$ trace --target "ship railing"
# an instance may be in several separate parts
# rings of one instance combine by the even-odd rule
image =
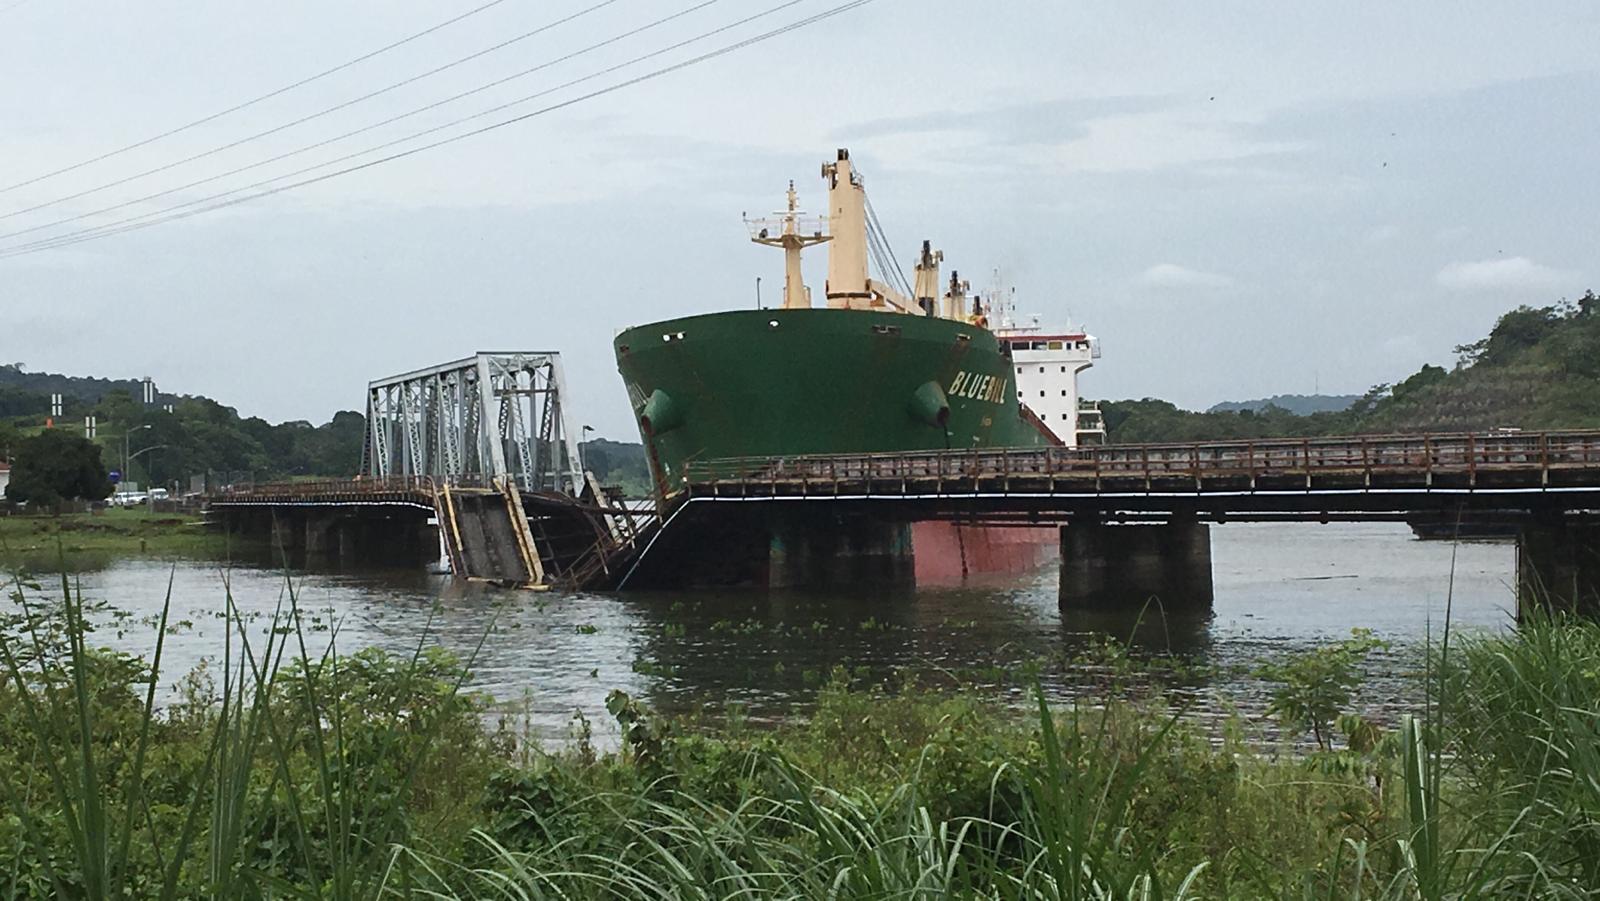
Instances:
[[[1546,485],[1550,471],[1600,468],[1600,430],[1370,435],[1339,437],[1071,447],[990,448],[956,451],[745,457],[690,461],[685,470],[691,492],[728,486],[789,484],[893,490],[895,483],[982,481],[1022,476],[1108,481],[1141,480],[1148,486],[1153,480],[1239,478],[1250,480],[1297,475],[1307,477],[1332,474],[1363,476],[1363,485],[1385,475],[1420,477],[1429,486],[1433,475],[1463,476],[1468,487],[1476,485],[1479,473],[1544,473],[1538,484]]]
[[[784,232],[786,214],[779,213],[772,216],[745,220],[752,240],[766,240],[780,237]],[[794,222],[795,234],[804,237],[812,237],[827,234],[827,216],[796,216]]]

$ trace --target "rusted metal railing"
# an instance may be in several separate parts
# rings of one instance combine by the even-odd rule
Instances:
[[[1550,485],[1552,474],[1591,475],[1595,487],[1600,487],[1600,430],[1372,435],[1344,437],[1076,447],[1013,448],[862,454],[743,457],[691,461],[686,467],[684,487],[692,494],[758,490],[779,486],[802,494],[837,493],[849,486],[882,493],[911,489],[968,490],[981,483],[988,489],[1007,490],[1014,483],[1031,490],[1042,480],[1053,486],[1078,483],[1076,490],[1099,490],[1105,483],[1116,483],[1122,491],[1135,482],[1150,490],[1184,480],[1200,491],[1210,484],[1233,483],[1313,486],[1331,479],[1346,487],[1433,485],[1442,480],[1454,486],[1476,487],[1488,481],[1519,485]]]

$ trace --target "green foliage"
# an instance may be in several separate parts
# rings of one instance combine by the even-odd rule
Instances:
[[[470,668],[422,639],[409,654],[313,652],[315,617],[300,609],[291,585],[284,610],[261,630],[246,627],[224,595],[229,640],[221,658],[184,677],[177,696],[158,706],[162,644],[149,662],[92,647],[93,622],[108,616],[63,582],[58,594],[19,576],[0,638],[0,891],[7,897],[128,898],[667,898],[1381,898],[1595,897],[1600,756],[1594,699],[1600,691],[1600,625],[1533,621],[1517,633],[1473,638],[1431,667],[1442,674],[1438,723],[1405,717],[1392,735],[1348,709],[1348,676],[1378,643],[1366,634],[1281,664],[1283,675],[1319,690],[1299,695],[1308,720],[1333,707],[1346,749],[1285,758],[1203,732],[1162,703],[1084,700],[1053,708],[1034,693],[1030,713],[972,693],[859,685],[837,670],[808,720],[755,729],[736,714],[708,729],[664,719],[621,691],[606,699],[624,742],[618,753],[598,754],[583,722],[575,744],[548,750],[483,722],[487,699],[461,691]],[[1109,648],[1094,655],[1120,668],[1137,664]]]
[[[1353,692],[1362,680],[1361,665],[1373,650],[1388,649],[1389,644],[1374,637],[1369,629],[1353,629],[1351,638],[1335,644],[1326,645],[1293,655],[1286,660],[1268,663],[1256,668],[1257,677],[1280,686],[1273,691],[1268,713],[1277,718],[1285,728],[1301,732],[1310,729],[1320,749],[1331,750],[1332,724],[1351,704]],[[1360,734],[1358,725],[1351,730]]]
[[[101,447],[86,439],[55,429],[48,429],[18,443],[6,498],[15,503],[26,502],[36,507],[55,507],[63,501],[76,499],[99,500],[111,495],[112,487],[101,459]]]
[[[44,426],[51,392],[63,394],[63,425],[94,414],[105,461],[121,469],[125,450],[133,457],[124,477],[142,484],[184,483],[192,475],[215,473],[227,479],[353,475],[358,466],[366,422],[359,412],[337,412],[330,422],[317,427],[299,420],[273,425],[257,418],[241,419],[235,410],[208,398],[158,395],[156,406],[146,407],[138,398],[142,390],[139,381],[99,379],[24,372],[18,363],[0,366],[0,459],[20,440],[22,433]]]
[[[1523,306],[1503,314],[1486,338],[1457,348],[1458,365],[1453,372],[1431,364],[1392,386],[1378,385],[1344,411],[1300,416],[1270,406],[1259,411],[1222,410],[1200,413],[1181,410],[1169,403],[1152,399],[1101,402],[1109,439],[1118,443],[1250,439],[1397,432],[1484,430],[1505,427],[1547,429],[1600,427],[1600,297],[1589,291],[1581,299],[1538,308]]]
[[[64,578],[59,599],[39,598],[40,586],[18,577],[12,595],[14,610],[0,627],[0,739],[0,879],[10,897],[132,898],[377,897],[383,894],[394,844],[419,830],[440,835],[465,834],[460,812],[471,809],[488,774],[491,749],[481,728],[482,699],[458,691],[468,672],[450,657],[421,643],[408,659],[369,649],[345,660],[333,650],[311,657],[291,586],[288,611],[272,620],[264,642],[253,641],[229,599],[226,603],[229,639],[215,681],[208,667],[187,677],[181,698],[162,712],[154,706],[168,615],[163,608],[152,663],[92,648],[84,602]]]
[[[1600,626],[1589,620],[1546,618],[1534,612],[1522,625],[1515,640],[1475,637],[1462,641],[1449,658],[1435,662],[1445,681],[1441,742],[1451,754],[1452,776],[1464,787],[1459,800],[1486,830],[1528,855],[1514,862],[1517,881],[1534,885],[1542,871],[1567,875],[1573,882],[1591,887],[1600,886],[1600,705]]]

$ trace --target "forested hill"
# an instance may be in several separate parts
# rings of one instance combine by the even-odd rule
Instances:
[[[210,474],[222,480],[353,475],[359,466],[365,423],[361,413],[340,412],[322,426],[299,420],[273,424],[256,417],[242,418],[235,410],[207,397],[158,392],[155,403],[147,406],[139,399],[143,389],[138,379],[112,379],[28,372],[19,364],[0,365],[0,458],[19,438],[42,428],[50,411],[50,394],[64,395],[60,427],[79,431],[86,416],[94,415],[103,461],[108,467],[122,469],[125,449],[133,456],[127,478],[140,484],[186,484],[190,476]]]
[[[57,425],[65,430],[79,431],[86,416],[95,416],[102,461],[109,468],[122,470],[125,449],[132,456],[125,479],[141,485],[186,484],[191,476],[206,475],[214,482],[310,477],[348,477],[358,473],[365,430],[365,416],[355,411],[340,412],[321,426],[299,420],[273,424],[257,417],[240,417],[236,410],[207,397],[158,392],[154,405],[141,403],[142,385],[138,379],[112,379],[29,372],[20,364],[0,365],[0,462],[10,457],[12,447],[23,437],[42,429],[50,412],[50,394],[63,394],[63,410]],[[606,483],[618,484],[634,494],[648,493],[650,485],[643,448],[638,444],[595,439],[581,446],[586,466]]]
[[[1237,412],[1245,410],[1260,412],[1269,407],[1275,407],[1297,415],[1308,415],[1320,412],[1338,412],[1347,409],[1360,399],[1359,395],[1283,394],[1256,400],[1224,402],[1213,405],[1207,412]]]
[[[1502,316],[1486,338],[1459,348],[1453,369],[1431,364],[1393,384],[1377,385],[1343,411],[1299,415],[1270,404],[1259,409],[1184,411],[1165,401],[1150,399],[1101,402],[1110,441],[1121,443],[1209,440],[1396,432],[1480,430],[1507,427],[1527,429],[1600,428],[1600,298],[1591,291],[1575,302],[1565,301],[1546,307],[1520,307]]]

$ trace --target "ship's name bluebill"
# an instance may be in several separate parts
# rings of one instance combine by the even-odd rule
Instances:
[[[959,371],[947,392],[947,396],[982,400],[997,404],[1002,403],[1005,397],[1009,378]]]

